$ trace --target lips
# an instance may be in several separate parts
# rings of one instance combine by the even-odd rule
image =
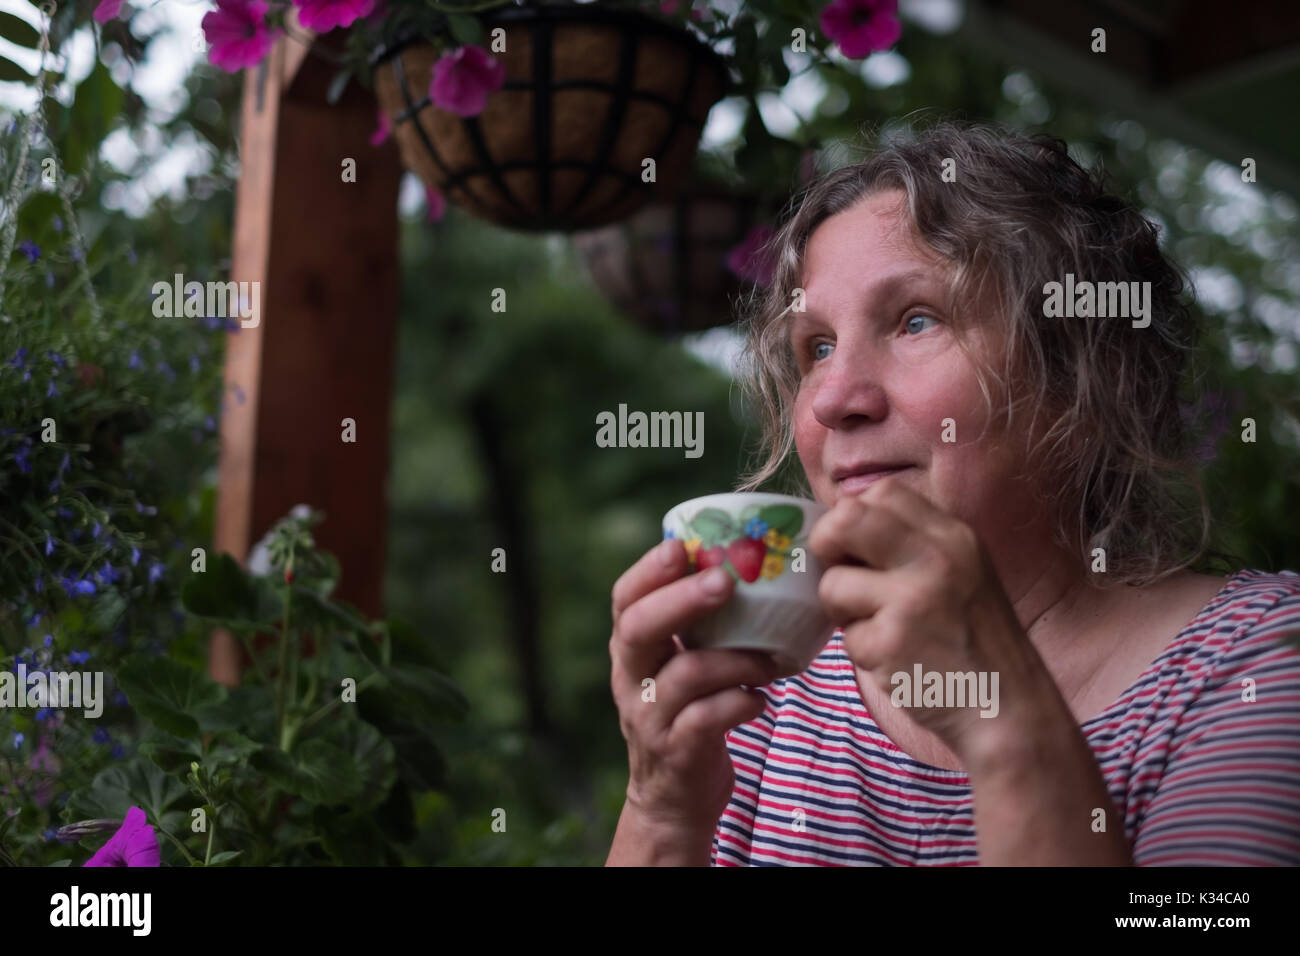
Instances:
[[[905,471],[913,466],[902,464],[865,464],[867,465],[849,466],[832,471],[831,477],[843,492],[853,494],[860,492],[882,478]]]

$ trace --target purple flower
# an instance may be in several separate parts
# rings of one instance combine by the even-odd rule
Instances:
[[[169,382],[174,381],[176,376],[169,364],[161,360],[156,366],[157,370],[167,378]]]
[[[61,518],[66,519],[74,517],[74,512],[67,508],[63,507],[59,507],[56,511],[56,515]]]
[[[38,611],[31,616],[27,622],[27,628],[35,628],[39,623],[42,617],[41,613]]]
[[[16,732],[13,736],[13,748],[17,749],[21,746],[25,739],[24,733]]]
[[[751,228],[743,241],[728,252],[726,260],[728,268],[741,279],[763,286],[770,284],[774,263],[772,252],[765,247],[775,233],[770,225],[761,224]]]
[[[299,22],[305,27],[320,33],[328,32],[336,27],[347,27],[357,20],[370,14],[374,8],[375,0],[294,0],[294,4],[298,9]]]
[[[10,359],[8,364],[16,368],[21,368],[25,367],[25,358],[28,351],[24,348],[19,348]]]
[[[30,262],[35,262],[41,257],[41,251],[38,245],[32,240],[24,240],[18,244],[17,249],[28,257]]]
[[[161,579],[164,569],[164,565],[159,562],[155,562],[150,568],[148,574],[148,579],[151,583]]]
[[[132,350],[128,360],[128,368],[133,370],[141,368],[142,364],[138,350]]]
[[[101,584],[107,586],[112,584],[120,575],[111,565],[108,561],[106,561],[98,576]]]
[[[46,284],[48,288],[53,288],[55,284],[55,279],[54,274],[50,271],[45,272],[45,278]]]
[[[189,361],[189,365],[191,373],[197,373],[200,367],[200,363],[197,355],[191,355]]]
[[[44,553],[47,557],[52,554],[54,547],[52,539],[47,531]]]
[[[217,9],[206,14],[200,23],[210,46],[208,59],[221,69],[232,73],[260,62],[266,57],[280,32],[269,28],[266,20],[267,4],[256,0],[217,0]]]
[[[52,634],[46,634],[43,641],[43,645],[47,648],[51,647],[53,643],[53,639]]]
[[[124,0],[101,0],[93,12],[93,18],[102,25],[115,18],[119,15],[120,11],[124,4]]]
[[[51,350],[47,350],[47,355],[56,366],[61,369],[66,367],[66,360],[58,353]]]
[[[35,580],[34,588],[36,593],[39,594],[43,593],[44,582],[43,581],[43,575],[38,575]]]
[[[482,112],[489,94],[503,86],[506,74],[505,65],[480,46],[463,46],[450,53],[445,54],[434,64],[429,94],[434,105],[463,117],[472,117]]]
[[[125,756],[125,751],[120,743],[114,743],[111,752],[112,759],[119,760]]]
[[[128,699],[124,692],[119,690],[114,693],[113,702],[115,706],[122,707],[128,706]]]
[[[71,595],[91,595],[95,593],[96,589],[94,583],[88,579],[74,579],[69,576],[62,579],[63,586],[66,592]]]
[[[121,827],[110,839],[84,866],[89,867],[160,867],[160,854],[157,839],[152,827],[147,825],[147,818],[143,811],[133,806],[129,811]]]
[[[821,11],[820,24],[823,33],[838,45],[846,57],[861,60],[873,52],[889,49],[901,36],[901,26],[897,16],[897,0],[834,0]]]
[[[57,397],[60,393],[52,379],[48,382],[46,397]]]
[[[97,729],[92,736],[92,741],[98,744],[106,744],[111,742],[111,738],[107,731],[102,727]]]
[[[28,461],[29,449],[27,445],[22,445],[14,454],[14,458],[18,465],[20,471],[25,474],[30,473],[31,469],[30,462]]]
[[[90,659],[91,653],[90,651],[82,652],[74,650],[69,653],[68,657],[69,663],[79,664],[87,662]]]
[[[138,260],[137,254],[135,252],[132,247],[127,247],[126,251],[128,262],[131,266],[137,264]]]

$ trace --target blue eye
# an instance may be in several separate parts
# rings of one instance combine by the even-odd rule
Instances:
[[[905,327],[912,332],[919,332],[924,330],[920,328],[917,328],[912,324],[918,320],[928,320],[932,322],[936,321],[930,316],[922,314],[914,314],[906,320]]]
[[[819,355],[818,350],[824,347],[829,348],[831,347],[831,343],[825,342],[818,342],[812,348],[812,356],[814,361],[826,356]]]

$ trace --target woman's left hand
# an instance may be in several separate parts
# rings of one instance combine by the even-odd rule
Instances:
[[[1047,669],[1018,620],[985,549],[969,525],[945,513],[899,480],[886,476],[858,495],[841,498],[810,530],[809,547],[825,567],[818,595],[831,621],[843,628],[845,650],[856,667],[868,673],[885,695],[899,694],[894,700],[917,724],[934,733],[968,765],[980,754],[997,746],[998,731],[1032,719],[1025,704],[1042,686]],[[925,686],[913,688],[917,664],[923,676],[937,671],[947,688],[950,675],[974,674],[974,681],[967,680],[965,707],[944,695],[940,706],[915,706]],[[991,691],[991,706],[981,706],[978,691],[983,686]]]

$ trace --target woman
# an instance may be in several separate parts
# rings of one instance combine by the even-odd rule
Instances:
[[[709,865],[858,864],[1190,865],[1300,864],[1300,650],[1283,638],[1300,632],[1300,574],[1242,570],[1224,577],[1189,571],[1205,554],[1209,517],[1188,504],[1188,487],[1199,495],[1177,393],[1198,329],[1181,297],[1185,280],[1159,249],[1155,228],[1070,159],[1060,141],[943,124],[820,179],[774,239],[775,276],[749,323],[747,385],[765,413],[767,460],[739,490],[755,490],[796,449],[812,496],[831,508],[812,528],[808,545],[827,567],[818,594],[837,630],[806,672],[779,680],[762,656],[739,651],[684,651],[675,632],[730,597],[733,581],[720,569],[691,575],[682,542],[663,541],[613,585],[612,688],[629,751],[630,784],[608,863]],[[910,674],[921,672],[997,674],[998,713],[892,697],[896,673]],[[1067,313],[1049,302],[1049,282],[1080,290],[1084,283],[1136,283],[1101,316],[1081,297]],[[642,679],[657,680],[656,701],[642,700]]]

